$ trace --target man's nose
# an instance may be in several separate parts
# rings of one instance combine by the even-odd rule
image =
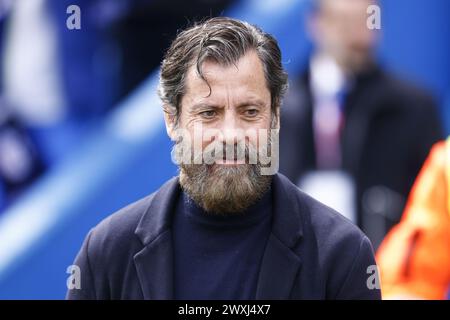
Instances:
[[[240,128],[239,121],[235,112],[232,110],[226,109],[222,122],[221,131],[221,142],[229,144],[234,144],[238,142],[242,137],[242,128]]]

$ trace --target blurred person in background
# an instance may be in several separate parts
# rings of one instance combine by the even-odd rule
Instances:
[[[38,176],[44,171],[45,166],[39,154],[36,144],[21,119],[19,110],[14,108],[15,97],[12,97],[11,90],[10,60],[11,57],[9,36],[13,20],[17,20],[13,13],[14,2],[5,0],[0,2],[0,212],[16,199],[20,194],[21,190],[27,186]],[[39,84],[46,83],[45,79],[40,78],[37,83],[28,83],[33,89],[40,88]],[[34,69],[30,69],[28,64],[22,66],[30,76]],[[22,72],[16,79],[20,82],[24,80]],[[24,99],[33,97],[25,97],[28,92],[22,92]],[[45,113],[45,109],[36,111]]]
[[[369,0],[317,0],[308,21],[308,28],[315,47],[307,69],[300,77],[292,82],[281,113],[282,128],[280,134],[280,170],[305,191],[345,215],[363,230],[377,247],[386,233],[400,218],[407,194],[432,144],[442,138],[441,125],[434,102],[427,92],[384,71],[375,61],[374,48],[377,38],[377,32],[367,27],[367,8],[377,2]]]
[[[449,297],[450,281],[450,138],[445,142],[440,142],[434,146],[419,175],[413,187],[404,213],[401,222],[392,229],[382,243],[377,253],[377,261],[379,266],[382,285],[383,298],[390,299],[444,299]]]
[[[196,0],[188,2],[179,0],[35,0],[2,0],[0,6],[0,211],[13,202],[15,198],[46,170],[63,160],[91,129],[95,129],[110,111],[158,67],[164,53],[179,28],[184,26],[192,19],[219,14],[232,0]],[[67,9],[73,5],[79,6],[80,29],[69,29],[66,21],[73,12]]]
[[[148,76],[150,72],[157,69],[167,49],[179,30],[185,27],[192,21],[196,21],[219,15],[235,1],[233,0],[128,0],[121,3],[127,3],[128,7],[125,15],[123,10],[115,10],[122,14],[111,22],[107,31],[107,36],[116,41],[120,60],[118,71],[121,84],[117,89],[119,97],[126,95]],[[116,4],[117,0],[108,0],[108,1]]]
[[[48,2],[50,12],[55,22],[60,50],[60,57],[65,91],[70,107],[77,117],[85,117],[94,114],[102,114],[112,108],[132,91],[154,71],[158,68],[164,53],[176,35],[177,31],[189,24],[190,20],[219,15],[234,0],[195,0],[189,1],[173,0],[53,0]],[[81,30],[71,30],[66,27],[67,14],[65,9],[71,5],[78,5],[81,13]]]

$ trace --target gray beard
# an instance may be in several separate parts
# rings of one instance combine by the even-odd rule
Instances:
[[[263,197],[269,188],[272,180],[272,175],[261,175],[259,165],[255,164],[242,164],[232,167],[224,165],[192,164],[188,165],[180,165],[180,184],[182,188],[195,203],[204,209],[207,213],[224,215],[239,214],[243,212],[249,207]]]
[[[180,184],[183,190],[193,201],[207,212],[212,214],[227,215],[240,214],[253,204],[260,200],[269,189],[272,179],[272,175],[261,175],[261,163],[258,158],[256,164],[249,163],[249,153],[255,154],[256,151],[254,146],[237,144],[238,145],[222,145],[225,149],[229,148],[234,149],[235,154],[240,154],[245,156],[245,164],[234,165],[234,166],[219,164],[210,164],[193,161],[189,163],[184,163],[179,159],[177,160],[180,170]],[[178,141],[174,146],[173,154],[176,158],[182,154],[182,142]],[[266,153],[271,150],[272,141],[270,135],[266,149],[261,151]]]

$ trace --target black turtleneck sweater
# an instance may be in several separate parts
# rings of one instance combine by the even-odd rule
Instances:
[[[175,264],[174,273],[174,287],[175,299],[255,299],[259,271],[264,251],[271,229],[271,218],[272,214],[271,205],[271,191],[269,190],[264,197],[241,214],[224,216],[206,212],[184,193],[180,196],[174,218],[173,225],[174,260]]]

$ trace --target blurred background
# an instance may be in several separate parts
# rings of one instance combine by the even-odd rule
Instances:
[[[161,104],[156,94],[159,63],[178,30],[206,17],[222,15],[238,18],[258,25],[278,39],[283,55],[283,62],[290,78],[290,89],[282,108],[281,154],[281,171],[304,190],[341,211],[367,234],[377,248],[385,235],[400,219],[410,189],[432,145],[450,134],[450,2],[446,0],[337,0],[132,0],[0,0],[0,299],[63,299],[66,291],[67,268],[72,262],[87,232],[101,220],[118,209],[156,190],[165,181],[178,173],[170,157],[171,144],[165,133]],[[381,30],[369,30],[365,23],[370,15],[365,10],[370,3],[381,7]]]

